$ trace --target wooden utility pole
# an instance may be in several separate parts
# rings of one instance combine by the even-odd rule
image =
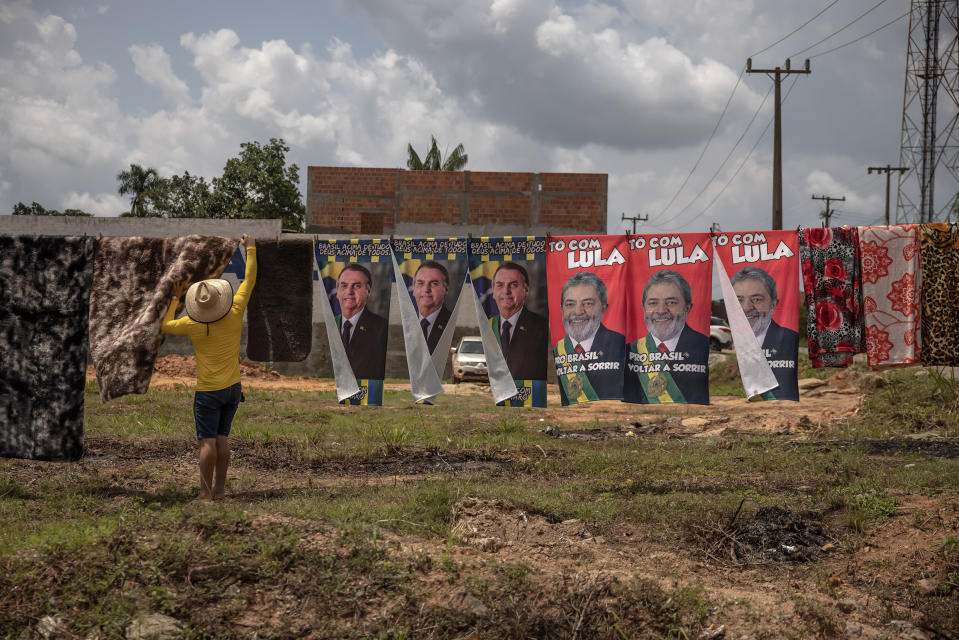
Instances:
[[[844,196],[840,197],[833,197],[824,195],[818,196],[813,195],[811,199],[818,200],[824,200],[826,203],[826,207],[825,211],[821,212],[820,216],[823,220],[823,227],[829,227],[830,219],[832,215],[836,215],[835,212],[830,209],[831,202],[836,201],[840,201],[844,202],[846,200]]]
[[[636,225],[637,221],[642,222],[648,221],[648,214],[645,216],[638,215],[633,217],[626,217],[624,213],[621,214],[623,222],[624,221],[628,220],[632,221],[632,232],[635,236],[636,232]]]
[[[908,171],[908,167],[893,167],[887,164],[885,167],[868,167],[867,174],[872,174],[874,171],[881,174],[886,173],[886,188],[885,211],[885,225],[890,226],[890,206],[889,202],[890,194],[890,176],[893,171],[897,171],[901,174]]]
[[[785,68],[777,67],[773,69],[753,69],[751,57],[747,61],[746,73],[761,73],[772,74],[775,85],[774,146],[773,187],[772,222],[772,230],[782,230],[782,168],[781,145],[781,79],[783,75],[798,74],[811,74],[809,58],[805,60],[804,69],[792,70],[790,59],[786,59]]]

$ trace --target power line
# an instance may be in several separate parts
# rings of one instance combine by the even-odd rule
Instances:
[[[735,179],[762,140],[772,124],[774,118],[772,118],[767,123],[763,131],[757,138],[753,146],[741,162],[734,173],[726,183],[708,204],[699,213],[685,224],[688,224],[705,214],[709,208],[713,205]],[[799,78],[795,77],[783,98],[783,102],[785,102]]]
[[[712,183],[735,151],[747,133],[758,116],[774,87],[770,86],[762,101],[746,126],[743,132],[709,180],[706,181],[702,189],[672,218],[673,228],[677,228],[683,224],[675,224],[675,220],[688,210],[699,198]]]
[[[745,72],[745,66],[740,72],[736,83],[716,123],[697,160],[678,189],[669,202],[657,215],[657,217],[665,213],[675,201],[699,165],[715,135],[725,115]]]
[[[785,36],[763,49],[748,57],[756,57],[782,42],[799,31],[821,15],[831,7],[838,3],[839,0],[834,0],[808,20]]]
[[[665,213],[672,205],[685,187],[702,160],[714,137],[742,80],[745,70],[745,66],[740,72],[736,82],[717,121],[698,158],[681,184],[668,203],[655,217],[657,218]],[[750,56],[755,57],[777,45],[796,33],[816,19],[840,1],[834,0],[809,19],[778,40]]]
[[[876,33],[881,30],[886,28],[899,21],[909,15],[909,11],[908,11],[889,22],[866,34],[846,43],[820,53],[810,56],[810,58],[816,58],[830,53],[856,43],[863,39]]]
[[[800,55],[837,35],[847,28],[851,26],[870,13],[889,0],[880,0],[877,4],[872,7],[847,24],[822,39],[800,51],[789,56],[790,58],[799,56]]]

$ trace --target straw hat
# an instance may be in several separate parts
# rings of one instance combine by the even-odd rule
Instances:
[[[205,323],[213,323],[225,317],[232,306],[233,294],[232,286],[226,279],[209,279],[190,285],[185,297],[185,305],[188,316],[196,322]]]

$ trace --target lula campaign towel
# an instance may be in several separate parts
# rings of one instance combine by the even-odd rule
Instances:
[[[171,300],[175,285],[218,277],[226,267],[238,245],[238,240],[219,237],[194,235],[180,238],[103,238],[98,241],[90,306],[90,349],[103,401],[129,394],[145,393],[148,388],[157,354],[163,339],[160,329],[162,318]]]
[[[800,251],[807,315],[808,354],[813,367],[843,367],[852,363],[854,354],[864,351],[858,230],[852,227],[805,228],[800,235]]]
[[[258,276],[247,311],[248,332],[246,352],[248,359],[265,362],[295,362],[305,360],[311,350],[312,328],[313,272],[314,265],[313,244],[311,239],[292,239],[288,240],[257,240]]]
[[[84,237],[24,236],[2,236],[0,240],[0,456],[48,460],[75,460],[81,456],[83,445],[83,418],[89,296],[93,270],[94,239]]]
[[[873,368],[918,364],[921,345],[919,299],[920,272],[919,267],[920,255],[918,225],[908,225],[859,227],[866,351],[868,363]]]
[[[959,366],[959,225],[954,223],[921,224],[920,229],[922,280],[921,305],[922,343],[921,364],[931,366]]]

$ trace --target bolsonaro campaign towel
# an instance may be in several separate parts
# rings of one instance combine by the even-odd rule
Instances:
[[[467,238],[445,238],[393,239],[391,243],[395,263],[397,292],[401,302],[401,315],[403,320],[405,343],[414,399],[418,402],[428,401],[443,391],[440,382],[450,357],[450,348],[455,327],[453,319],[468,270],[467,249]]]
[[[327,326],[339,401],[355,405],[382,406],[393,270],[389,241],[379,239],[347,240],[321,239],[315,243],[316,261],[323,287],[325,301],[322,307]]]
[[[481,331],[488,364],[491,386],[498,405],[546,407],[546,382],[549,357],[548,309],[546,283],[546,239],[542,237],[474,237],[469,244],[470,279],[477,302],[477,321]]]

